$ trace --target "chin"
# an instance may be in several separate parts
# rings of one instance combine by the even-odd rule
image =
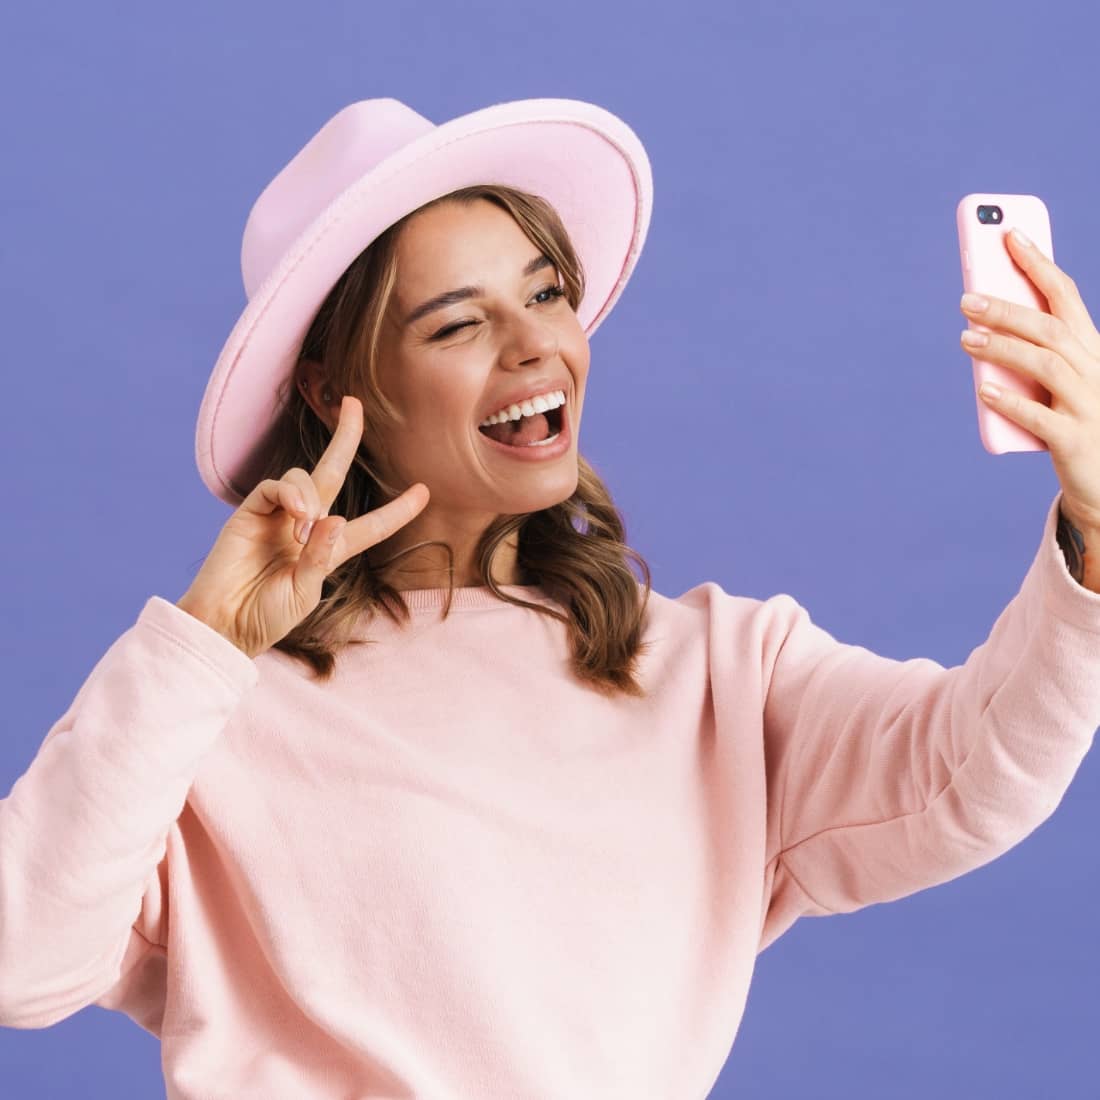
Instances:
[[[515,507],[508,509],[515,514],[522,514],[540,511],[553,507],[567,500],[575,493],[579,479],[578,473],[575,468],[573,477],[568,479],[555,479],[557,483],[524,493],[516,493]]]

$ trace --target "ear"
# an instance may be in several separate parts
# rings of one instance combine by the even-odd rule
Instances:
[[[336,430],[342,400],[328,381],[321,364],[310,360],[303,360],[297,365],[294,383],[307,403],[332,432]],[[325,401],[323,396],[327,388],[331,397],[331,401]]]

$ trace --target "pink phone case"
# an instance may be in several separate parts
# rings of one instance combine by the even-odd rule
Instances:
[[[957,205],[957,224],[964,289],[1008,300],[1049,313],[1047,302],[1011,257],[1004,237],[1012,227],[1019,227],[1047,257],[1053,259],[1052,236],[1048,210],[1042,200],[1033,195],[967,194]],[[1051,400],[1050,393],[1032,379],[1003,366],[973,357],[974,390],[980,436],[985,449],[994,455],[1008,452],[1049,450],[1043,441],[987,405],[978,395],[978,389],[984,381],[996,382],[1006,390],[1014,390],[1049,407]],[[1001,207],[1002,216],[998,222],[978,220],[978,206]],[[988,326],[969,321],[969,328],[989,332]]]

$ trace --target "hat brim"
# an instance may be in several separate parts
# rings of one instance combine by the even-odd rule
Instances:
[[[215,496],[236,508],[258,481],[277,407],[276,387],[291,371],[308,328],[332,286],[363,249],[385,229],[424,204],[461,187],[485,183],[505,184],[540,195],[555,207],[575,247],[586,274],[586,289],[576,314],[590,337],[619,297],[637,261],[648,230],[652,204],[652,178],[648,158],[638,136],[617,116],[592,104],[566,99],[533,99],[491,106],[439,125],[381,162],[341,193],[307,227],[252,296],[223,347],[207,385],[199,411],[196,435],[196,459],[202,480]]]

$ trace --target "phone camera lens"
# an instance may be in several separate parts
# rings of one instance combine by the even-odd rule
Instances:
[[[1003,211],[999,206],[993,205],[979,205],[977,208],[977,216],[980,223],[985,224],[993,223],[997,224],[1001,222],[1003,217]]]

